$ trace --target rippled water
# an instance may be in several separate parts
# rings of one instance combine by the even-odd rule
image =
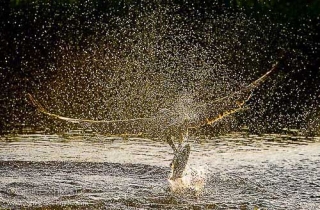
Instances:
[[[65,136],[36,134],[32,135],[11,135],[1,136],[0,145],[0,208],[19,208],[32,209],[36,208],[61,209],[67,207],[71,209],[147,209],[151,208],[166,209],[313,209],[320,209],[320,142],[320,138],[308,138],[297,136],[292,137],[273,134],[258,136],[235,133],[226,136],[203,138],[196,140],[189,140],[192,148],[189,166],[191,170],[205,172],[205,186],[200,195],[188,190],[183,193],[173,193],[167,178],[170,172],[169,164],[173,155],[169,146],[161,142],[138,138],[130,138],[126,140],[119,138],[96,135],[88,135]]]

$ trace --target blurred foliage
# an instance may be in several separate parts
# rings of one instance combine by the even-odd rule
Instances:
[[[320,0],[293,0],[289,1],[285,0],[218,0],[217,2],[209,0],[195,0],[191,1],[179,0],[174,0],[171,2],[189,7],[191,6],[195,9],[199,9],[199,12],[207,10],[208,11],[215,7],[222,7],[239,8],[252,9],[263,12],[267,11],[271,11],[275,14],[277,14],[274,18],[278,18],[281,14],[281,20],[292,19],[306,15],[310,16],[311,18],[320,15]],[[127,8],[134,5],[140,5],[142,8],[146,4],[156,4],[160,3],[167,4],[171,1],[146,1],[140,0],[136,1],[130,0],[92,0],[88,1],[78,0],[6,0],[10,2],[11,7],[17,7],[24,6],[32,4],[46,4],[50,3],[52,5],[81,5],[90,4],[94,5],[99,10],[103,12],[107,12],[107,10],[111,8],[115,11],[121,13],[125,13]]]
[[[271,11],[278,15],[274,16],[280,21],[285,21],[288,19],[296,19],[302,16],[308,15],[310,18],[318,16],[320,13],[320,1],[318,0],[294,0],[290,1],[284,0],[235,0],[237,5],[241,7],[248,7],[253,9],[263,11],[261,12]]]

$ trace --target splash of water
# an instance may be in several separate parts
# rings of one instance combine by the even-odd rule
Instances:
[[[61,43],[56,53],[58,57],[51,67],[55,73],[53,79],[43,84],[41,101],[47,101],[44,107],[50,107],[63,116],[95,120],[110,119],[114,120],[144,118],[153,116],[165,109],[170,110],[174,120],[171,124],[181,124],[186,120],[197,121],[202,114],[196,107],[209,101],[226,95],[240,88],[254,76],[248,72],[257,70],[259,65],[258,61],[266,55],[258,53],[256,45],[251,44],[257,37],[245,34],[241,37],[238,35],[245,31],[255,31],[254,34],[265,32],[257,25],[251,24],[252,20],[241,13],[210,17],[202,22],[189,20],[187,15],[179,14],[180,7],[163,7],[144,12],[138,15],[133,10],[127,17],[113,18],[114,29],[99,22],[94,25],[96,34],[84,40],[84,47],[74,46],[70,43]],[[102,126],[98,130],[117,133],[120,128],[131,127],[124,125],[113,127]],[[209,108],[219,113],[226,104],[220,104]],[[243,62],[243,57],[251,59],[247,63]],[[239,48],[236,52],[233,48]],[[233,26],[231,31],[229,25]]]
[[[204,191],[204,189],[206,184],[207,176],[208,169],[204,166],[193,166],[187,165],[186,169],[185,169],[182,177],[174,180],[170,179],[172,175],[173,170],[169,176],[168,183],[169,181],[171,191],[176,194],[180,194],[191,195],[200,196]]]

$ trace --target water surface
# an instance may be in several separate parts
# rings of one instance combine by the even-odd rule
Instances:
[[[0,207],[12,209],[21,208],[31,209],[38,208],[61,209],[67,207],[74,209],[94,208],[99,209],[153,209],[251,209],[255,208],[270,209],[320,209],[320,148],[319,137],[307,138],[300,136],[292,136],[272,134],[260,136],[235,133],[218,137],[204,137],[197,140],[189,139],[192,148],[189,166],[191,170],[204,172],[205,176],[205,187],[199,194],[187,191],[183,193],[172,193],[168,179],[170,171],[169,165],[173,155],[169,146],[164,143],[141,138],[131,138],[124,140],[120,138],[97,135],[47,135],[39,134],[17,135],[6,135],[1,137],[0,144]]]

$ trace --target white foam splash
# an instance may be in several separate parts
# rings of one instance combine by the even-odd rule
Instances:
[[[168,179],[169,183],[170,183],[171,191],[174,193],[191,193],[197,196],[201,195],[204,189],[206,183],[207,173],[207,168],[203,166],[187,166],[185,171],[184,172],[182,177],[174,180]]]

